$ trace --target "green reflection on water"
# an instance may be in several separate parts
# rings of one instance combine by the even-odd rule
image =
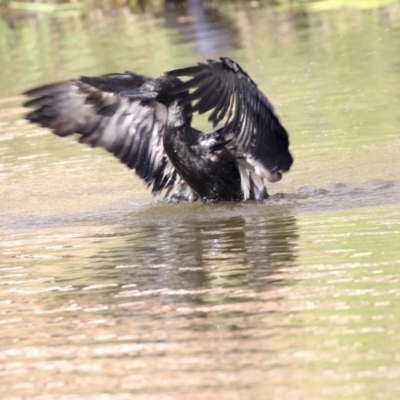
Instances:
[[[399,274],[400,260],[398,246],[400,242],[400,214],[397,206],[360,209],[355,212],[343,212],[302,216],[298,221],[300,238],[296,290],[289,296],[298,312],[295,317],[296,322],[302,325],[307,333],[303,340],[303,351],[297,356],[306,368],[314,369],[316,374],[324,383],[317,385],[319,390],[349,398],[359,399],[380,397],[387,398],[400,392],[397,380],[399,373],[399,325],[393,322],[400,319]],[[328,390],[325,385],[327,380],[341,383],[339,388]]]

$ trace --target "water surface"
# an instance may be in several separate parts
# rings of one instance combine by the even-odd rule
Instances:
[[[318,12],[300,12],[227,6],[206,12],[193,1],[189,10],[172,10],[160,15],[133,15],[125,10],[108,16],[95,13],[86,18],[19,18],[0,22],[0,245],[1,323],[0,356],[1,393],[4,399],[207,399],[394,399],[400,395],[400,183],[399,134],[400,42],[400,10],[398,4],[369,10],[347,9]],[[280,183],[269,185],[271,199],[264,204],[169,204],[153,198],[134,174],[100,149],[90,149],[76,143],[73,138],[61,139],[24,121],[19,92],[46,82],[128,69],[156,76],[161,72],[225,54],[237,60],[251,75],[274,104],[290,134],[295,163]],[[199,127],[207,129],[204,119],[198,120]]]

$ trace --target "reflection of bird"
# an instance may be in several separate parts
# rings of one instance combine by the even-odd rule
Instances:
[[[129,282],[137,284],[139,290],[172,289],[206,289],[214,286],[229,288],[250,286],[261,290],[270,289],[282,284],[290,268],[296,264],[298,233],[296,218],[292,215],[292,207],[286,203],[273,204],[260,214],[258,207],[245,207],[233,204],[213,207],[205,213],[193,214],[192,208],[173,208],[170,213],[166,213],[166,206],[153,207],[150,219],[148,208],[138,210],[126,215],[122,226],[116,227],[115,232],[99,245],[99,253],[94,253],[91,261],[95,266],[94,270],[100,280],[106,279],[124,283]],[[201,290],[197,294],[193,292],[179,294],[179,302],[185,297],[188,302],[208,301],[203,297],[208,297],[210,292]]]
[[[103,147],[111,152],[136,173],[151,187],[154,195],[166,188],[170,201],[187,200],[196,200],[199,196],[203,202],[256,199],[262,200],[268,197],[264,180],[274,182],[281,179],[281,173],[289,170],[293,160],[288,150],[289,142],[287,133],[280,123],[270,103],[240,66],[227,57],[196,66],[170,71],[156,80],[134,73],[112,74],[97,77],[82,77],[76,80],[53,84],[28,91],[24,94],[34,98],[26,102],[24,106],[35,108],[27,116],[28,120],[52,129],[57,136],[66,136],[75,133],[80,134],[80,142]],[[192,114],[197,111],[201,113],[212,111],[208,119],[213,123],[214,130],[208,133],[201,132],[191,127]],[[188,76],[193,77],[184,83],[177,76]]]

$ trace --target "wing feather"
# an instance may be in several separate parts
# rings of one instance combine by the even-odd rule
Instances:
[[[255,170],[262,177],[272,181],[279,180],[282,172],[288,171],[293,163],[293,159],[289,151],[289,141],[287,132],[280,122],[271,104],[247,73],[237,64],[237,63],[223,56],[219,61],[208,60],[207,63],[200,63],[196,66],[171,71],[167,73],[177,77],[191,76],[182,86],[176,89],[176,93],[181,93],[187,90],[193,90],[180,103],[185,104],[198,100],[193,110],[201,113],[212,111],[208,119],[215,126],[221,122],[225,124],[224,133],[235,136],[231,142],[238,157],[246,157],[250,163],[242,164],[256,166]],[[253,182],[257,180],[253,175]],[[245,176],[243,170],[241,175]]]
[[[165,129],[165,123],[157,118],[157,107],[161,106],[156,103],[150,103],[144,104],[139,101],[119,97],[118,92],[138,87],[150,78],[130,73],[123,74],[111,74],[98,77],[83,77],[77,80],[68,81],[44,86],[27,91],[25,95],[32,98],[25,103],[25,107],[34,108],[28,114],[26,118],[30,121],[51,129],[57,136],[67,136],[75,133],[80,135],[79,141],[95,147],[102,147],[112,153],[131,169],[150,186],[154,195],[165,189],[173,189],[178,177],[175,170],[165,153],[163,146],[163,136]]]

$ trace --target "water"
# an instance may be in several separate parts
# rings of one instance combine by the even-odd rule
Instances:
[[[400,395],[400,188],[399,133],[400,41],[400,9],[398,3],[376,9],[351,9],[304,13],[227,6],[203,13],[194,1],[187,11],[170,10],[167,14],[136,16],[124,11],[108,16],[93,12],[87,19],[18,18],[0,22],[0,275],[1,291],[0,386],[3,399],[306,399],[394,399]],[[160,199],[155,202],[134,174],[101,150],[85,148],[71,138],[61,139],[24,121],[19,93],[30,87],[51,81],[128,69],[157,76],[160,72],[226,54],[241,63],[273,102],[290,134],[295,165],[279,184],[271,184],[269,204],[167,204]],[[206,128],[205,120],[198,120],[198,126]]]

